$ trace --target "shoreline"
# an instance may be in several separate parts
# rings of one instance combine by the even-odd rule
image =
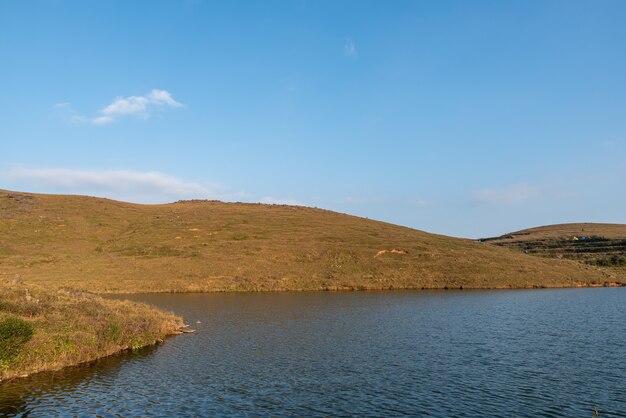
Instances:
[[[144,303],[125,300],[114,300],[90,293],[60,289],[47,289],[31,283],[0,283],[1,296],[0,301],[0,383],[46,371],[52,371],[92,361],[128,350],[136,350],[163,342],[167,337],[185,332],[184,320],[175,314]]]
[[[608,281],[600,283],[598,282],[576,283],[571,285],[550,285],[536,284],[524,286],[515,286],[511,285],[503,286],[488,286],[484,287],[470,286],[449,286],[437,287],[415,286],[383,286],[379,287],[371,286],[333,286],[321,288],[303,288],[267,289],[263,288],[253,289],[219,289],[205,290],[201,289],[187,290],[152,290],[130,291],[101,291],[93,294],[106,297],[110,296],[123,295],[152,294],[189,294],[212,293],[270,293],[275,292],[279,293],[284,292],[349,292],[386,291],[401,291],[406,290],[419,291],[476,290],[520,290],[543,289],[563,289],[613,287],[626,287],[626,282],[616,281]]]
[[[515,290],[550,289],[570,289],[612,287],[626,287],[626,282],[606,282],[602,283],[591,282],[587,283],[577,283],[572,286],[550,286],[535,285],[523,287],[513,287],[509,286],[497,287],[462,287],[457,288],[445,287],[430,288],[422,287],[363,288],[349,287],[340,287],[320,289],[303,289],[295,290],[291,289],[279,290],[233,290],[207,291],[166,291],[137,292],[86,294],[79,292],[81,296],[93,299],[97,298],[117,302],[143,305],[141,303],[133,302],[115,296],[150,294],[237,293],[284,292],[359,292],[378,291],[382,292],[393,291],[446,291]],[[182,319],[175,314],[171,314],[151,305],[145,305],[150,307],[152,314],[159,313],[165,315],[173,315],[177,322],[168,324],[167,328],[162,329],[160,333],[151,336],[151,340],[145,340],[142,344],[131,343],[108,348],[103,351],[99,351],[86,358],[80,358],[53,363],[25,370],[16,369],[9,371],[2,371],[0,378],[0,385],[15,379],[28,377],[43,372],[54,372],[68,367],[72,367],[90,363],[106,357],[117,355],[129,351],[137,350],[151,346],[157,346],[163,343],[166,339],[176,335],[193,332],[187,328]],[[131,339],[137,336],[133,335]]]
[[[81,361],[80,362],[70,363],[53,368],[47,368],[29,372],[30,373],[10,375],[10,377],[0,378],[0,388],[4,384],[20,379],[28,378],[41,373],[54,373],[69,368],[89,365],[90,364],[109,357],[126,354],[134,351],[146,349],[152,347],[157,347],[165,342],[169,338],[182,334],[182,332],[176,332],[165,335],[160,339],[148,344],[133,348],[134,347],[129,347],[121,348],[112,352],[106,353],[90,359]]]

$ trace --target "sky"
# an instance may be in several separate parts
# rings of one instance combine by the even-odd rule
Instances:
[[[0,0],[0,189],[45,193],[84,194],[141,203],[160,203],[192,198],[307,205],[375,219],[436,233],[471,238],[486,237],[540,225],[571,222],[626,223],[626,4],[623,0],[460,1],[274,0],[254,1],[129,1]]]

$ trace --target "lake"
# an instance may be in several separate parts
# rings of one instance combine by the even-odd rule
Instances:
[[[127,353],[58,372],[40,374],[0,386],[0,414],[32,417],[58,415],[183,416],[253,415],[294,416],[466,416],[591,417],[596,406],[602,417],[626,417],[626,288],[487,291],[432,291],[170,294],[129,295],[125,298],[147,302],[180,314],[198,332],[170,338],[157,347]]]

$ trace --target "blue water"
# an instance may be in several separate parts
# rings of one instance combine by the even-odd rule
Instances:
[[[148,302],[183,315],[198,333],[173,337],[157,348],[117,356],[55,373],[46,373],[0,385],[0,413],[35,417],[56,415],[189,416],[244,415],[303,416],[370,416],[591,417],[596,406],[602,417],[626,417],[626,288],[498,291],[314,292],[294,293],[192,294],[134,295],[127,298]]]

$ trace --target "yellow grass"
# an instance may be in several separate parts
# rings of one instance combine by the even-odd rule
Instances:
[[[520,252],[468,240],[436,235],[399,226],[318,209],[290,206],[195,201],[162,205],[140,205],[81,196],[43,195],[0,191],[0,277],[13,278],[17,273],[28,283],[39,283],[51,288],[65,287],[102,293],[218,291],[422,288],[491,288],[556,287],[605,282],[609,277],[598,269],[565,260],[551,260],[528,256]]]
[[[19,351],[17,357],[3,358],[0,352],[0,381],[45,370],[51,370],[92,360],[127,349],[134,349],[153,344],[174,333],[182,326],[182,320],[174,315],[144,304],[127,301],[109,300],[90,294],[63,289],[47,290],[32,284],[27,285],[16,280],[9,281],[5,280],[0,283],[0,321],[8,317],[21,319],[33,325],[35,331],[32,337]]]
[[[527,229],[506,234],[502,236],[486,239],[487,243],[526,252],[531,255],[551,258],[575,260],[590,265],[601,267],[610,280],[621,281],[626,275],[626,225],[620,224],[577,223],[544,226]]]
[[[611,239],[622,239],[626,238],[626,224],[590,223],[570,223],[568,224],[557,224],[530,228],[507,234],[494,240],[494,242],[508,241],[512,242],[542,239],[571,239],[576,236],[579,237],[584,236],[589,237],[594,236],[598,236]]]

